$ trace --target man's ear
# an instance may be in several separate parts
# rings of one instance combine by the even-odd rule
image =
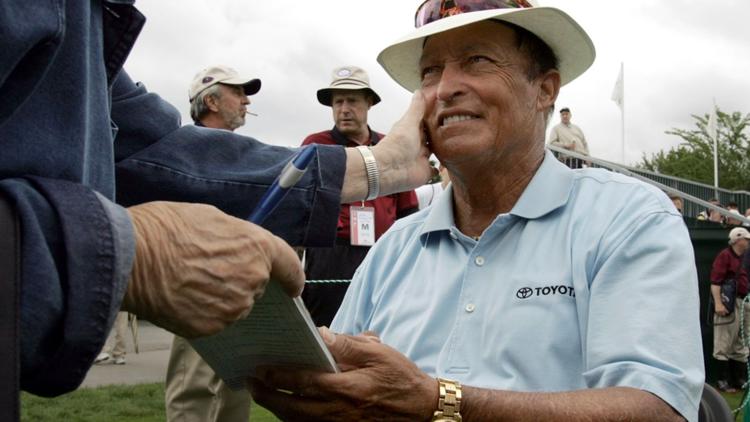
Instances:
[[[218,98],[213,95],[206,95],[203,99],[204,103],[209,110],[215,113],[219,111],[218,100]]]
[[[540,76],[540,86],[538,98],[538,105],[537,103],[538,110],[549,110],[554,104],[559,93],[560,85],[560,76],[559,71],[552,69]]]

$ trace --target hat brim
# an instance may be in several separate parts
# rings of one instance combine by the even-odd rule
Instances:
[[[259,91],[261,87],[261,83],[260,79],[254,79],[236,78],[237,77],[216,81],[219,83],[227,85],[231,85],[242,86],[244,90],[246,96],[254,95]]]
[[[342,84],[334,87],[322,88],[317,91],[317,98],[320,103],[327,106],[331,106],[332,104],[331,99],[333,91],[338,90],[359,90],[366,91],[372,96],[373,100],[372,106],[377,104],[382,100],[379,96],[375,91],[370,88],[359,85],[354,85]]]
[[[425,39],[430,36],[485,20],[493,20],[510,23],[523,28],[536,35],[552,49],[558,59],[562,86],[569,83],[591,66],[595,57],[595,49],[593,43],[587,34],[571,17],[561,10],[550,7],[534,7],[514,9],[497,9],[465,13],[444,18],[423,26],[402,38],[383,50],[378,56],[378,62],[394,80],[408,90],[413,91],[420,88],[421,82],[419,63]]]

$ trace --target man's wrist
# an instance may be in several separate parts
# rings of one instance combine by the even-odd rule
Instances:
[[[361,155],[364,162],[367,180],[368,192],[365,200],[371,200],[376,198],[379,196],[380,188],[380,174],[377,161],[375,157],[368,146],[358,146],[356,148]]]

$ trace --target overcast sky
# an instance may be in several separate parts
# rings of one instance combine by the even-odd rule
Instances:
[[[330,109],[316,102],[316,90],[329,85],[332,68],[349,63],[369,70],[372,86],[384,101],[370,110],[370,126],[385,133],[406,108],[411,94],[392,81],[376,61],[376,56],[388,44],[412,30],[414,10],[421,0],[320,0],[316,1],[198,0],[139,0],[135,5],[147,16],[147,23],[125,67],[132,76],[176,106],[183,115],[183,124],[190,123],[187,90],[194,73],[212,64],[224,64],[262,80],[262,90],[252,98],[250,109],[260,117],[248,116],[248,122],[239,132],[271,144],[297,146],[307,134],[333,127]],[[714,100],[723,111],[750,111],[750,0],[678,0],[648,1],[540,0],[541,5],[557,7],[569,13],[585,29],[594,42],[598,54],[593,66],[575,81],[562,88],[557,107],[571,107],[574,122],[584,130],[593,156],[621,162],[621,115],[618,107],[610,98],[622,61],[625,67],[625,163],[636,163],[644,152],[648,154],[676,145],[680,139],[663,133],[672,127],[692,128],[694,120],[689,115],[708,113]],[[552,123],[560,122],[557,112]]]

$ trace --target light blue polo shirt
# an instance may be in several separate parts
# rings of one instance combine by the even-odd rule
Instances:
[[[430,375],[456,379],[469,386],[520,391],[555,391],[624,386],[650,391],[663,399],[689,420],[695,420],[704,380],[697,279],[693,251],[686,227],[666,195],[655,188],[631,178],[601,169],[569,170],[549,153],[510,213],[498,215],[478,242],[460,233],[454,224],[452,187],[430,207],[396,222],[372,249],[356,273],[332,326],[333,331],[355,334],[369,329],[378,333],[383,342],[399,350]]]

